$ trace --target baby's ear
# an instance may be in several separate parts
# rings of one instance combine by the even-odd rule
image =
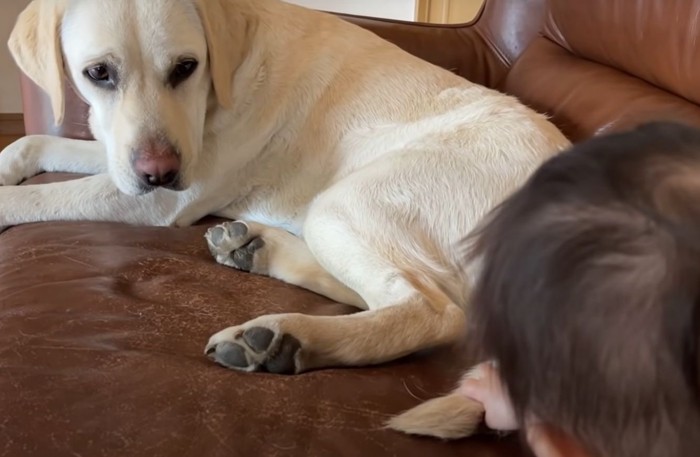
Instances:
[[[536,457],[591,457],[593,456],[586,452],[578,441],[557,429],[543,424],[528,424],[526,427],[526,435],[528,443],[531,449]]]

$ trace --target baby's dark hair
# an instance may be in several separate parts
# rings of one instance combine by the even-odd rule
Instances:
[[[653,122],[624,133],[595,138],[575,146],[545,163],[520,190],[493,212],[473,238],[473,258],[482,266],[473,296],[473,310],[478,338],[486,357],[496,360],[519,419],[533,417],[576,439],[594,457],[668,457],[700,455],[700,130],[677,124]]]

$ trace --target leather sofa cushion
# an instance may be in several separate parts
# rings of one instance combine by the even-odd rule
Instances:
[[[365,456],[369,455],[511,457],[525,455],[515,439],[484,437],[450,443],[407,436],[382,428],[389,417],[451,389],[468,362],[467,350],[459,345],[416,355],[376,367],[322,370],[294,376],[232,372],[213,363],[202,352],[211,333],[266,313],[299,312],[326,316],[354,312],[352,308],[270,278],[244,273],[214,263],[203,239],[206,228],[218,220],[210,218],[188,228],[148,228],[109,223],[69,222],[30,224],[11,228],[0,236],[0,407],[5,415],[0,422],[0,455],[50,457],[75,456],[242,456]],[[30,182],[44,182],[75,177],[71,175],[43,174]]]

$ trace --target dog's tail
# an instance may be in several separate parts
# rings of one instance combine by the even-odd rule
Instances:
[[[483,420],[484,410],[481,404],[457,392],[429,400],[389,420],[387,424],[388,428],[408,434],[436,437],[443,439],[456,439],[468,437],[474,434]]]
[[[470,398],[459,392],[459,387],[450,393],[427,401],[389,420],[387,424],[388,428],[408,434],[437,437],[443,439],[457,439],[467,437],[474,434],[483,420],[484,414],[484,409],[482,404]],[[421,269],[412,268],[402,271],[405,277],[430,303],[433,308],[441,309],[453,301],[439,284],[435,282],[427,275],[421,273]],[[467,373],[465,377],[469,377],[471,373]]]

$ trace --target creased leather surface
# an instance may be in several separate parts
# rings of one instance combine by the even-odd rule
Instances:
[[[298,312],[329,315],[351,312],[350,308],[275,280],[232,270],[213,263],[202,237],[213,218],[189,228],[149,228],[92,222],[32,224],[14,227],[0,235],[0,411],[0,457],[117,456],[431,456],[515,457],[521,455],[515,439],[481,438],[454,443],[409,437],[382,429],[385,419],[420,402],[414,396],[426,399],[450,389],[466,363],[465,348],[455,347],[408,358],[382,366],[357,369],[334,369],[293,376],[235,373],[213,364],[201,353],[210,333],[265,313]],[[33,183],[69,177],[44,174]]]
[[[510,71],[506,84],[507,90],[535,109],[552,116],[552,120],[571,140],[578,141],[596,135],[627,129],[644,122],[655,120],[678,121],[700,126],[700,107],[674,94],[651,85],[641,79],[604,65],[576,57],[568,51],[545,38],[538,38],[528,48]]]
[[[696,103],[700,103],[700,87],[697,83],[700,66],[697,40],[700,29],[700,0],[588,0],[582,1],[560,0],[550,0],[544,35],[582,58],[615,68]]]

